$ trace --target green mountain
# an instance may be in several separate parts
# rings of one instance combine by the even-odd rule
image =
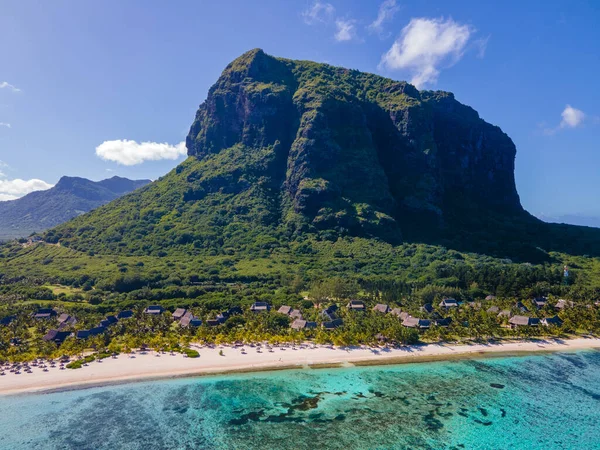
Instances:
[[[409,84],[366,73],[305,61],[295,61],[272,57],[259,50],[249,51],[228,65],[199,108],[187,139],[189,159],[155,183],[47,232],[46,240],[80,251],[107,254],[164,256],[170,254],[201,255],[242,254],[282,248],[311,239],[327,241],[354,236],[397,245],[402,242],[422,242],[536,263],[549,260],[548,252],[557,251],[575,254],[600,254],[600,232],[590,228],[547,224],[531,216],[521,206],[514,182],[515,145],[501,129],[482,120],[475,110],[458,102],[450,92],[419,91]]]
[[[97,182],[77,177],[62,177],[56,185],[50,189],[43,191],[36,191],[16,200],[0,202],[0,240],[27,236],[35,232],[40,232],[65,222],[77,216],[90,211],[151,182],[147,180],[139,180],[135,181],[119,177],[115,177]]]

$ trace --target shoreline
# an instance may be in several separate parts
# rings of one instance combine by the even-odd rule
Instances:
[[[171,355],[149,351],[144,354],[137,352],[133,358],[126,354],[119,355],[117,359],[107,358],[101,362],[95,361],[80,369],[63,369],[53,368],[48,373],[34,367],[31,374],[26,373],[16,374],[9,372],[0,377],[0,396],[33,393],[46,393],[130,383],[205,376],[284,370],[315,370],[329,368],[356,367],[447,361],[496,357],[522,356],[554,352],[600,349],[600,338],[576,338],[572,339],[525,340],[476,344],[431,344],[408,346],[397,348],[334,348],[327,346],[307,346],[291,347],[273,346],[272,352],[265,349],[258,351],[256,347],[243,346],[247,353],[242,353],[242,347],[223,346],[214,348],[190,346],[200,352],[200,358],[185,358],[180,354]]]

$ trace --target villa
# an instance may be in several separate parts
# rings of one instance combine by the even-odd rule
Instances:
[[[524,316],[517,315],[509,319],[509,323],[511,327],[512,328],[516,328],[522,326],[538,326],[540,322],[540,320],[541,319]]]
[[[363,311],[367,308],[364,302],[357,300],[352,300],[347,304],[347,308],[353,311]]]
[[[177,308],[172,314],[173,321],[174,320],[181,320],[184,315],[186,314],[187,310],[184,308]]]
[[[301,319],[296,319],[291,323],[290,327],[295,330],[308,329],[312,329],[317,327],[317,323],[315,322],[308,321]]]
[[[57,313],[54,309],[48,308],[42,308],[37,311],[33,316],[34,319],[47,319],[53,317],[57,315]]]
[[[541,319],[541,323],[546,326],[558,326],[558,327],[562,326],[563,322],[556,314],[555,316]]]
[[[164,308],[162,306],[156,305],[151,305],[146,308],[144,312],[149,315],[159,315],[163,313],[164,312]]]
[[[414,328],[425,329],[430,328],[431,324],[431,320],[425,319],[421,319],[410,316],[407,316],[402,323],[403,326],[410,328]]]
[[[253,312],[263,312],[270,311],[270,305],[266,302],[258,301],[260,302],[256,302],[251,306],[250,310]]]
[[[390,310],[389,306],[386,304],[377,304],[373,309],[373,311],[379,312],[385,314],[389,312]]]
[[[440,307],[448,309],[458,307],[458,303],[456,299],[451,298],[447,298],[442,300],[439,305]]]

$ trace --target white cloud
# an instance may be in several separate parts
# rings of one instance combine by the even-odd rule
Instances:
[[[482,58],[484,58],[488,43],[491,36],[492,35],[489,35],[485,38],[477,39],[474,43],[477,50],[477,57],[481,59]]]
[[[561,114],[562,119],[558,126],[553,128],[547,127],[545,123],[540,124],[541,130],[543,134],[550,136],[555,134],[562,129],[571,129],[576,128],[583,124],[586,118],[586,116],[584,112],[567,104]]]
[[[0,82],[0,89],[4,88],[8,88],[10,90],[14,92],[20,92],[21,90],[15,86],[5,81],[1,81],[3,82]]]
[[[173,146],[166,143],[146,142],[139,143],[132,140],[114,140],[112,141],[105,141],[96,148],[96,155],[104,160],[117,162],[119,164],[130,166],[139,164],[148,161],[153,161],[166,159],[173,160],[177,159],[187,153],[185,141]]]
[[[0,127],[12,128],[10,127],[12,127],[10,123],[0,122]]]
[[[383,32],[383,24],[391,20],[396,13],[400,8],[396,5],[396,0],[386,0],[380,5],[377,17],[368,27],[371,31],[379,33],[381,35]]]
[[[356,37],[355,22],[356,21],[352,20],[341,19],[337,18],[335,23],[336,25],[336,32],[334,36],[335,40],[339,42],[349,41]]]
[[[585,115],[584,112],[569,105],[567,105],[561,114],[562,120],[560,124],[560,128],[575,128],[582,124],[585,119]]]
[[[44,181],[37,179],[24,180],[20,179],[15,179],[13,180],[0,180],[0,201],[9,200],[14,200],[34,191],[46,190],[54,186]]]
[[[323,23],[327,22],[331,20],[335,11],[334,6],[329,3],[324,3],[317,0],[313,4],[313,5],[302,13],[305,23],[309,25],[312,25],[316,23]]]
[[[380,67],[395,70],[403,69],[412,72],[411,82],[418,87],[435,82],[439,75],[441,66],[449,67],[455,64],[463,56],[467,42],[475,31],[470,25],[462,25],[450,19],[445,19],[414,18],[403,29],[400,36],[382,57]]]

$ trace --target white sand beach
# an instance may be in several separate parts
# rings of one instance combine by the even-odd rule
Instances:
[[[398,348],[336,348],[309,344],[293,347],[274,346],[270,349],[246,346],[242,348],[225,346],[210,348],[191,345],[200,352],[200,358],[187,358],[180,354],[158,353],[150,351],[133,355],[121,354],[116,359],[110,358],[92,362],[80,369],[60,369],[58,364],[46,372],[37,367],[32,367],[31,373],[22,372],[18,374],[7,371],[0,378],[0,395],[94,386],[121,382],[244,371],[248,372],[273,369],[317,367],[321,365],[382,364],[442,360],[544,351],[567,351],[600,348],[600,338],[577,338],[565,340],[514,341],[490,344],[454,345],[433,344]]]

